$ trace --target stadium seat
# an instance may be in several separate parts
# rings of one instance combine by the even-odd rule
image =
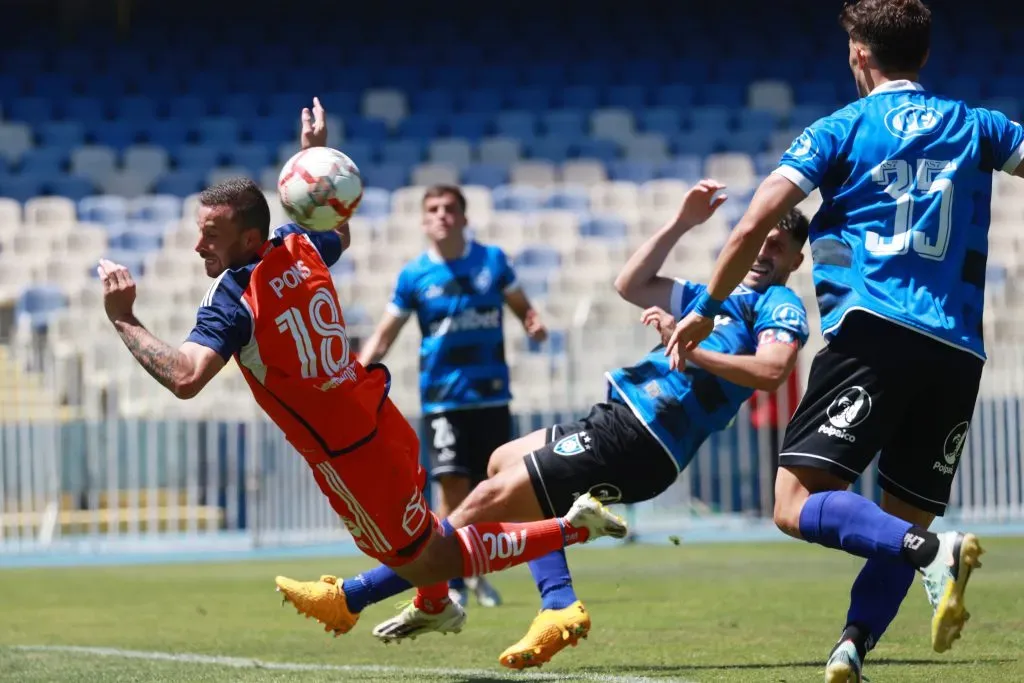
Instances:
[[[68,302],[67,296],[59,287],[41,284],[27,287],[23,290],[16,307],[16,315],[20,324],[28,325],[31,329],[36,330],[44,329],[57,313],[66,307]]]

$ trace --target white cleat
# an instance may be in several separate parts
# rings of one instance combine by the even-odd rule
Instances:
[[[973,570],[982,566],[979,557],[984,552],[974,534],[951,531],[938,534],[940,546],[936,556],[932,563],[921,569],[922,576],[928,599],[934,610],[931,627],[931,637],[933,649],[941,653],[951,648],[954,641],[961,637],[962,630],[970,615],[965,608],[964,595],[968,581]]]
[[[466,614],[463,608],[451,600],[439,614],[430,614],[421,610],[410,601],[399,614],[377,625],[372,632],[373,636],[385,643],[398,642],[407,639],[413,640],[420,635],[433,632],[444,634],[461,632],[466,620]]]
[[[620,539],[625,538],[629,532],[625,521],[611,512],[599,501],[587,492],[577,498],[566,515],[565,520],[575,528],[586,528],[589,532],[589,541],[604,536]]]
[[[474,594],[477,602],[481,607],[488,608],[496,607],[502,605],[502,600],[499,592],[483,577],[470,577],[465,579],[467,589]],[[466,606],[464,601],[461,605]]]

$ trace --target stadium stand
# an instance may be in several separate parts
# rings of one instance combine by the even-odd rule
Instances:
[[[688,185],[706,174],[727,183],[733,201],[674,255],[669,271],[701,280],[753,189],[802,127],[855,96],[832,3],[783,2],[738,4],[742,23],[722,16],[722,8],[678,3],[651,4],[645,12],[611,2],[550,6],[534,2],[475,10],[460,3],[410,21],[388,21],[392,6],[350,5],[338,36],[309,36],[308,6],[300,19],[286,6],[260,8],[260,16],[242,19],[238,3],[197,6],[192,14],[140,2],[129,29],[121,33],[103,23],[83,25],[57,47],[26,18],[0,57],[0,286],[9,311],[3,332],[16,353],[45,341],[59,360],[45,367],[50,394],[4,351],[0,405],[18,405],[19,415],[52,414],[58,404],[84,408],[78,384],[111,392],[122,416],[158,416],[174,401],[123,355],[103,316],[94,266],[100,254],[126,264],[140,277],[138,314],[159,336],[181,340],[208,285],[193,247],[195,192],[221,177],[243,173],[261,181],[275,210],[274,186],[279,166],[296,148],[298,111],[318,94],[330,114],[331,144],[345,150],[360,165],[369,188],[353,227],[354,245],[334,271],[350,327],[361,330],[381,312],[398,268],[422,247],[417,221],[422,185],[437,182],[465,184],[474,230],[513,254],[531,296],[544,308],[557,340],[537,349],[510,325],[510,359],[515,377],[551,377],[551,383],[515,381],[519,408],[549,410],[569,395],[593,397],[604,368],[631,360],[651,342],[640,330],[631,345],[588,345],[584,354],[566,354],[573,331],[635,326],[635,312],[612,296],[610,282],[629,249],[669,216]],[[1024,48],[1010,38],[1019,27],[995,17],[1013,17],[1010,2],[971,3],[972,23],[957,24],[963,6],[952,0],[933,3],[939,22],[926,78],[932,88],[1019,116],[1024,88]],[[1024,197],[1000,181],[992,228],[989,297],[999,305],[986,322],[1003,341],[1024,337],[1024,317],[1014,285],[1020,261]],[[185,410],[226,415],[251,405],[239,374],[232,367]],[[399,406],[416,413],[416,334],[406,332],[390,357]],[[815,312],[807,268],[792,283]]]

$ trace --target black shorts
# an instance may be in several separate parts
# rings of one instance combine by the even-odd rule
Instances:
[[[458,410],[429,414],[424,417],[425,429],[431,468],[431,476],[435,478],[445,475],[467,476],[475,484],[487,478],[487,465],[493,451],[512,439],[512,420],[508,405],[499,406]]]
[[[851,313],[834,340],[813,359],[807,391],[788,426],[779,458],[780,466],[821,468],[852,483],[879,453],[878,472],[880,486],[895,497],[938,516],[944,514],[977,399],[984,361],[976,356],[870,314]]]
[[[577,497],[586,492],[605,503],[632,503],[650,500],[667,489],[677,479],[678,470],[674,461],[627,406],[614,402],[595,404],[588,416],[578,421],[554,426],[547,430],[547,441],[544,447],[525,456],[525,461],[537,498],[546,517],[562,516],[567,513]]]

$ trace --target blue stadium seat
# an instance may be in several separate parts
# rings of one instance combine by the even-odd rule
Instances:
[[[23,203],[29,199],[43,194],[45,187],[45,176],[33,174],[6,175],[0,175],[0,197],[8,197]]]
[[[34,331],[44,331],[55,315],[67,307],[68,302],[66,294],[57,286],[41,284],[29,286],[23,290],[18,298],[15,309],[17,318],[25,323]]]
[[[236,119],[242,122],[246,122],[250,119],[264,115],[266,110],[262,107],[258,98],[250,93],[234,93],[224,96],[219,102],[218,115]],[[196,114],[195,119],[205,116],[206,112]]]
[[[450,137],[460,137],[475,142],[490,134],[491,128],[491,115],[486,113],[472,112],[465,112],[452,115],[448,120],[448,133]]]
[[[614,67],[613,61],[601,59],[582,60],[575,60],[570,62],[568,70],[568,82],[575,84],[586,84],[605,85],[609,80]]]
[[[391,208],[391,196],[389,191],[383,188],[377,187],[364,187],[363,196],[358,209],[358,215],[370,218],[380,218],[389,216]]]
[[[837,91],[834,83],[829,81],[807,81],[794,84],[794,100],[797,105],[808,104],[813,104],[822,105],[833,109],[839,99]]]
[[[563,186],[551,191],[544,200],[542,206],[547,209],[566,210],[574,211],[582,213],[589,211],[590,201],[590,197],[586,188],[573,186]]]
[[[342,147],[343,152],[353,160],[358,167],[362,170],[365,165],[371,165],[378,161],[378,146],[369,142],[357,140],[352,140],[344,143]]]
[[[610,107],[621,107],[633,110],[641,110],[648,105],[648,91],[646,87],[641,85],[618,85],[607,88],[604,93],[603,100],[603,104]]]
[[[594,238],[618,241],[624,241],[627,236],[627,225],[622,219],[616,216],[594,216],[582,221],[580,225],[580,236],[587,238]]]
[[[720,147],[723,151],[736,152],[742,152],[752,156],[760,153],[766,150],[768,146],[768,135],[764,132],[756,130],[741,130],[729,134],[723,137],[720,142]]]
[[[233,94],[246,94],[256,92],[277,91],[284,80],[277,69],[244,68],[232,71],[228,76],[228,90]],[[300,79],[298,83],[293,75],[286,82],[289,87],[294,88],[308,87],[311,93],[319,86],[323,86],[318,74],[309,69],[300,72]]]
[[[833,108],[821,105],[798,105],[791,110],[788,119],[788,125],[792,128],[802,129],[810,125],[817,120],[833,113]]]
[[[648,162],[638,161],[617,161],[607,165],[607,171],[610,180],[617,181],[627,181],[635,183],[643,183],[656,178],[656,165]]]
[[[381,144],[378,149],[380,163],[395,164],[416,165],[424,160],[426,145],[418,136],[405,135],[408,131],[403,127],[410,117],[402,122],[403,126],[401,129],[406,138],[412,137],[417,139],[390,140]]]
[[[77,90],[75,83],[76,79],[70,74],[66,73],[35,73],[31,79],[31,91],[37,96],[46,98],[57,99],[64,97]]]
[[[673,159],[656,166],[656,177],[661,178],[668,178],[681,179],[692,183],[697,181],[703,177],[703,157],[690,153],[681,153]]]
[[[21,97],[4,102],[3,111],[5,119],[30,123],[49,121],[54,118],[55,110],[53,103],[50,99],[41,97]]]
[[[539,270],[546,274],[557,270],[561,265],[561,255],[557,249],[546,245],[529,245],[521,250],[513,259],[513,265],[518,274],[530,270]]]
[[[221,165],[221,155],[218,150],[206,145],[183,145],[172,151],[171,156],[176,167],[181,170],[206,173],[211,169]]]
[[[475,113],[487,113],[499,111],[502,107],[504,103],[503,90],[492,86],[471,90],[467,90],[460,93],[458,100],[459,108],[463,111]]]
[[[380,119],[371,119],[359,117],[345,120],[346,130],[346,136],[352,139],[365,140],[365,141],[379,143],[389,138],[389,132],[386,122]]]
[[[116,150],[122,150],[140,141],[141,137],[137,125],[134,121],[121,119],[109,121],[96,121],[88,128],[87,139],[91,144],[110,147]]]
[[[376,85],[403,90],[414,90],[423,86],[424,80],[424,71],[422,66],[411,64],[387,66],[380,70],[377,76]]]
[[[617,83],[627,84],[627,87],[652,86],[660,84],[664,78],[664,69],[661,60],[640,58],[621,61],[613,73]]]
[[[719,135],[731,129],[733,124],[733,109],[723,106],[704,106],[691,109],[688,113],[689,129],[693,132],[706,133],[712,135]]]
[[[541,113],[541,126],[545,135],[552,136],[566,137],[575,141],[584,137],[588,126],[585,113],[578,110],[554,110]]]
[[[554,99],[552,92],[549,88],[539,87],[524,87],[515,89],[510,92],[508,97],[507,108],[512,109],[520,109],[530,111],[542,111],[551,108]]]
[[[548,88],[557,88],[563,86],[567,79],[566,69],[564,63],[558,62],[542,62],[538,63],[527,63],[522,70],[523,74],[523,82],[536,86]]]
[[[496,210],[530,212],[542,209],[545,191],[535,187],[522,185],[503,185],[493,188],[492,193],[492,202]]]
[[[83,221],[108,225],[119,224],[127,219],[127,201],[122,197],[110,195],[95,195],[82,198],[77,204],[77,210],[78,218]]]
[[[96,194],[98,189],[92,180],[81,176],[73,175],[61,175],[52,178],[46,183],[46,187],[50,194],[66,197],[74,201],[78,201],[86,197]]]
[[[682,117],[680,112],[677,108],[669,107],[658,107],[643,110],[638,113],[637,123],[640,132],[655,133],[660,133],[668,139],[682,131]]]
[[[78,121],[48,121],[39,124],[34,128],[40,145],[68,149],[85,144],[85,128]]]
[[[572,157],[571,153],[574,143],[579,140],[571,140],[566,136],[547,136],[530,140],[524,144],[525,153],[528,158],[549,160],[555,163],[561,163]]]
[[[439,89],[416,91],[411,98],[411,110],[415,113],[449,114],[455,109],[455,104],[453,96],[449,90]]]
[[[134,277],[138,277],[145,274],[145,264],[148,253],[131,250],[112,248],[106,251],[106,257],[110,260],[125,266]],[[98,277],[95,267],[90,267],[88,271],[94,279]]]
[[[428,141],[442,134],[442,122],[445,116],[434,112],[414,112],[398,123],[397,132],[399,136],[423,145]]]
[[[295,121],[302,108],[309,106],[309,94],[293,92],[276,92],[267,97],[265,103],[267,116],[289,121]],[[324,107],[330,107],[329,103],[325,100]]]
[[[525,110],[507,110],[497,114],[494,120],[494,124],[496,135],[519,139],[525,142],[530,140],[538,135],[538,126],[537,117],[534,112]]]
[[[517,273],[519,286],[527,297],[532,300],[538,300],[547,296],[550,288],[549,278],[547,274],[530,271],[526,271]],[[538,351],[541,347],[541,344],[528,339],[527,341],[530,352],[534,352],[534,346]]]
[[[506,166],[495,164],[472,164],[463,169],[461,176],[461,183],[468,185],[475,185],[484,186],[492,189],[509,182],[509,172]]]
[[[735,123],[738,129],[742,131],[756,131],[766,136],[772,131],[776,129],[778,123],[776,113],[765,110],[759,110],[743,109],[736,113],[735,119]]]
[[[117,118],[133,120],[142,119],[148,120],[157,118],[160,113],[156,101],[152,98],[142,95],[136,95],[122,98],[117,101],[115,106]]]
[[[297,130],[295,120],[290,120],[273,117],[250,117],[243,120],[242,133],[242,138],[253,143],[276,147],[285,142],[297,139]]]
[[[130,227],[128,231],[110,237],[108,243],[111,248],[140,253],[152,252],[160,249],[163,241],[162,236],[149,229],[135,230]]]
[[[71,97],[62,101],[61,111],[64,119],[76,121],[87,127],[105,118],[105,113],[103,104],[100,99],[92,97]]]
[[[567,86],[560,91],[560,95],[559,99],[561,106],[567,109],[589,110],[597,108],[601,102],[600,92],[598,88],[594,86],[583,85]]]
[[[721,141],[728,136],[727,132],[704,131],[681,133],[670,140],[670,149],[675,156],[686,155],[706,156],[717,151],[721,148]]]
[[[616,160],[620,155],[619,143],[611,140],[588,138],[584,138],[576,143],[572,148],[571,155],[577,157],[595,159],[607,163]]]
[[[250,176],[254,178],[258,177],[264,167],[273,165],[275,161],[274,156],[275,150],[266,145],[255,143],[248,143],[226,148],[225,153],[226,161],[228,165],[241,167],[247,169]]]
[[[342,281],[348,281],[354,279],[356,272],[356,263],[350,258],[343,256],[330,267],[330,271],[333,277]],[[357,324],[352,315],[352,308],[346,304],[344,314],[347,325],[352,326]]]
[[[671,84],[656,88],[653,94],[653,104],[660,107],[688,108],[693,106],[696,100],[696,91],[692,86],[684,84]]]
[[[44,175],[58,175],[64,172],[68,161],[68,149],[61,147],[37,147],[27,151],[20,160],[20,168],[22,172]]]
[[[489,65],[477,66],[474,81],[481,87],[494,88],[515,87],[518,83],[519,78],[518,70],[514,65],[508,64],[487,64]]]
[[[151,144],[171,149],[181,146],[189,140],[190,134],[188,124],[181,120],[174,118],[166,120],[162,120],[147,122],[141,134],[142,139]]]
[[[205,177],[209,169],[179,169],[163,175],[156,183],[153,191],[158,194],[168,194],[182,197],[186,197],[203,189]]]
[[[453,84],[464,84],[472,82],[472,72],[468,64],[472,62],[462,62],[453,64],[444,64],[436,66],[430,70],[425,74],[427,86],[433,88],[451,88]]]
[[[739,85],[731,83],[713,83],[705,85],[699,89],[699,99],[704,106],[722,106],[732,108],[739,108],[745,106],[746,100],[746,85]]]
[[[359,166],[366,185],[382,188],[389,191],[393,191],[407,185],[409,177],[409,170],[407,166],[396,164],[369,164]]]
[[[182,95],[170,99],[168,103],[168,116],[173,120],[177,120],[188,121],[201,118],[209,114],[209,107],[206,99],[193,95]]]
[[[238,142],[241,137],[241,129],[238,121],[232,118],[222,117],[204,117],[198,121],[196,128],[199,143],[221,147],[226,147]]]
[[[166,224],[182,218],[182,202],[180,198],[172,195],[144,195],[131,200],[128,204],[127,218],[133,221],[145,221],[156,223]]]

